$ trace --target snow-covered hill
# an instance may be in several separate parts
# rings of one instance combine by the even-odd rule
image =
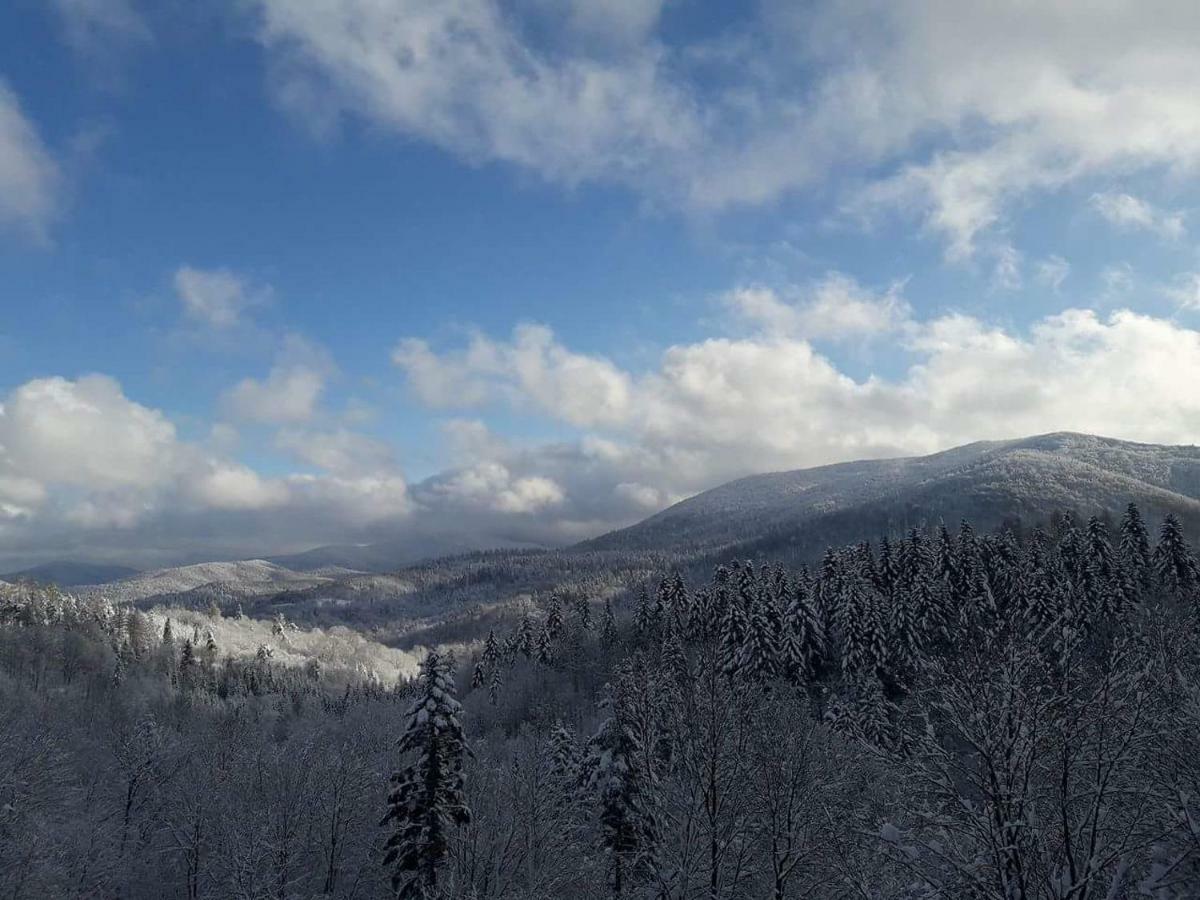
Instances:
[[[1200,448],[1141,444],[1075,433],[1057,433],[1011,441],[975,443],[924,457],[859,461],[810,469],[751,476],[705,491],[633,526],[577,545],[578,550],[667,550],[677,552],[701,552],[734,545],[793,545],[799,552],[811,542],[813,546],[869,538],[942,519],[952,523],[966,517],[983,529],[1017,518],[1031,524],[1060,511],[1072,510],[1088,516],[1106,510],[1116,513],[1130,501],[1137,502],[1151,519],[1171,510],[1193,525],[1200,524]]]
[[[147,571],[115,582],[78,588],[75,592],[83,594],[101,594],[115,601],[137,601],[160,597],[180,597],[187,594],[208,593],[220,599],[234,599],[272,594],[291,589],[302,590],[333,581],[342,574],[300,573],[261,559],[204,563]]]

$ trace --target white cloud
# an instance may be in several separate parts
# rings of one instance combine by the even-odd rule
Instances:
[[[1109,222],[1118,227],[1127,230],[1146,230],[1172,240],[1181,238],[1185,232],[1183,214],[1176,212],[1169,212],[1158,209],[1146,201],[1126,193],[1095,193],[1090,200],[1093,209]]]
[[[726,296],[726,303],[743,318],[774,334],[806,337],[812,339],[829,338],[834,339],[875,336],[894,331],[906,323],[912,310],[902,296],[903,282],[898,282],[877,293],[863,287],[852,278],[837,272],[832,272],[806,288],[791,291],[795,296],[784,299],[777,290],[768,287],[756,286],[737,288]]]
[[[570,352],[557,343],[549,329],[539,325],[522,325],[514,329],[512,342],[498,342],[477,333],[463,351],[439,357],[423,340],[407,339],[399,342],[392,355],[393,362],[405,371],[411,390],[425,403],[434,407],[467,406],[478,405],[500,393],[517,404],[526,402],[544,410],[553,410],[571,424],[585,427],[619,421],[626,415],[630,386],[630,377],[604,358]]]
[[[175,426],[160,412],[127,400],[117,382],[103,375],[91,375],[72,381],[57,377],[33,380],[17,388],[8,397],[0,417],[0,459],[14,471],[37,482],[104,490],[134,487],[154,487],[172,478],[178,466]]]
[[[273,367],[266,380],[243,379],[227,394],[226,403],[231,415],[240,420],[267,423],[305,422],[313,418],[324,386],[324,376],[319,372],[299,364]]]
[[[251,286],[240,276],[224,268],[207,270],[182,265],[175,273],[173,280],[176,293],[187,316],[215,328],[228,328],[237,324],[246,310],[265,301],[270,292],[267,288]]]
[[[515,477],[505,465],[499,462],[486,462],[449,472],[429,480],[422,485],[418,497],[424,504],[443,509],[478,509],[507,514],[530,514],[561,503],[565,497],[561,488],[554,480],[543,476]]]
[[[468,466],[425,483],[413,492],[420,503],[468,499],[478,508],[495,510],[504,489],[522,479],[548,478],[558,489],[527,536],[580,536],[632,520],[692,492],[748,473],[811,466],[854,458],[929,452],[978,439],[999,439],[1066,429],[1165,443],[1191,443],[1200,425],[1200,399],[1187,386],[1200,376],[1200,333],[1169,321],[1122,310],[1104,318],[1092,311],[1075,309],[1039,320],[1027,334],[1015,334],[959,314],[908,325],[904,333],[911,366],[897,379],[850,378],[803,339],[767,332],[740,340],[716,339],[666,348],[656,369],[641,375],[626,373],[628,391],[622,414],[594,423],[576,442],[518,449],[494,438],[478,423],[460,424],[475,458]],[[568,424],[575,420],[578,397],[568,406],[518,401],[519,381],[514,373],[488,369],[489,377],[506,383],[494,396]],[[465,354],[446,355],[462,378]],[[1159,362],[1168,357],[1174,364],[1167,370]]]
[[[1049,288],[1057,293],[1071,271],[1070,263],[1062,257],[1057,255],[1052,255],[1039,261],[1036,266],[1035,278],[1038,283]]]
[[[319,402],[333,365],[325,350],[293,334],[285,340],[274,364],[265,379],[245,378],[228,391],[223,399],[223,405],[230,416],[238,420],[261,423],[292,424],[311,421],[317,413]]]
[[[568,184],[592,178],[618,182],[681,207],[706,210],[765,203],[818,183],[841,194],[846,210],[867,218],[896,206],[919,216],[955,259],[974,254],[980,236],[1004,222],[1013,201],[1088,177],[1193,168],[1200,157],[1200,110],[1193,97],[1200,70],[1196,41],[1200,7],[1180,0],[1108,2],[1102,14],[1084,16],[1073,0],[1020,4],[954,0],[833,0],[799,8],[770,2],[739,32],[677,44],[666,43],[654,28],[661,4],[570,4],[559,28],[525,28],[523,16],[538,0],[509,9],[492,0],[321,3],[317,0],[255,0],[261,41],[269,50],[275,89],[282,102],[318,127],[348,113],[435,144],[470,160],[510,162]],[[1160,231],[1175,228],[1168,213],[1155,224]]]
[[[0,78],[0,229],[18,229],[38,240],[46,240],[48,227],[58,213],[62,178],[59,168],[33,125],[26,116],[16,95],[4,81]]]
[[[323,431],[286,429],[277,434],[276,445],[301,461],[329,472],[343,475],[397,472],[398,467],[393,450],[389,445],[363,434],[342,428],[331,431]]]
[[[221,510],[255,510],[280,506],[287,502],[289,496],[286,484],[265,480],[251,469],[242,465],[221,463],[188,482],[187,489],[193,498],[206,507]]]
[[[73,380],[56,377],[32,380],[10,391],[0,407],[0,523],[5,559],[81,552],[148,563],[172,563],[183,557],[224,558],[352,539],[375,527],[404,523],[412,510],[404,477],[394,465],[381,465],[365,449],[369,439],[340,434],[306,436],[305,446],[328,467],[326,473],[267,476],[225,455],[232,441],[226,436],[199,445],[182,440],[170,420],[160,411],[128,399],[115,379],[100,374]]]

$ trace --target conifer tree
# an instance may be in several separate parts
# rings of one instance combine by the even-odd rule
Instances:
[[[476,662],[473,671],[471,682],[471,686],[472,690],[476,690],[482,687],[486,684],[486,674],[483,662],[481,660]]]
[[[494,630],[489,630],[488,636],[485,641],[482,656],[482,662],[487,669],[491,670],[497,667],[500,661],[501,655],[501,650],[498,642],[495,636]]]
[[[571,792],[579,779],[581,768],[581,761],[579,745],[574,731],[560,721],[555,724],[550,733],[551,755],[551,773],[559,782],[564,792]]]
[[[527,659],[531,659],[535,651],[537,641],[533,624],[529,615],[525,613],[519,624],[516,636],[516,649]]]
[[[549,628],[545,626],[540,633],[537,642],[535,656],[536,660],[540,665],[547,666],[551,666],[554,662],[554,656],[553,641]]]
[[[722,672],[731,677],[737,674],[741,659],[742,649],[745,642],[747,626],[746,617],[740,598],[731,597],[726,606],[724,619],[721,626],[721,638],[720,655]]]
[[[386,844],[384,865],[392,869],[392,883],[400,898],[427,900],[439,896],[438,873],[448,851],[449,825],[463,826],[472,820],[464,789],[464,759],[470,752],[460,720],[461,706],[454,697],[453,680],[437,652],[431,652],[422,664],[418,685],[419,696],[409,712],[407,729],[399,742],[399,752],[407,761],[391,778],[393,788],[388,797],[389,809],[381,824],[390,824],[393,830]]]
[[[196,668],[196,658],[193,645],[191,639],[185,639],[182,647],[179,665],[179,678],[182,684],[186,687],[190,685]]]
[[[211,627],[206,629],[204,645],[201,651],[201,665],[206,672],[211,672],[215,666],[218,655],[218,647]]]
[[[576,597],[574,605],[575,616],[577,624],[580,630],[586,633],[590,631],[592,626],[592,620],[591,607],[590,603],[585,595],[581,594]]]
[[[626,663],[618,674],[605,705],[609,715],[588,744],[590,785],[598,793],[600,840],[608,858],[609,885],[614,899],[634,894],[630,890],[653,855],[656,829],[647,796],[648,778],[642,763],[647,754],[636,720],[637,687],[633,668]]]
[[[639,590],[636,600],[634,619],[634,634],[640,642],[648,639],[654,624],[654,616],[648,594],[644,585]]]
[[[492,706],[497,706],[500,693],[503,687],[503,677],[501,667],[497,665],[492,668],[490,675],[488,689],[489,701]]]
[[[826,639],[822,622],[805,579],[798,579],[792,589],[792,594],[785,612],[782,630],[784,636],[780,649],[781,661],[786,674],[797,682],[807,680],[821,667],[827,654]]]
[[[165,622],[162,635],[162,643],[165,648],[169,648],[173,654],[174,644],[173,632],[170,618],[168,617]]]
[[[1164,590],[1176,596],[1191,596],[1195,593],[1200,576],[1197,571],[1197,562],[1185,540],[1181,523],[1173,514],[1168,514],[1162,523],[1158,545],[1156,546],[1153,559],[1155,571]]]
[[[601,620],[601,644],[607,652],[611,652],[618,640],[618,633],[615,619],[610,600],[606,598]]]
[[[1137,584],[1144,587],[1148,577],[1153,569],[1153,556],[1148,531],[1137,505],[1131,502],[1127,507],[1120,526],[1120,557],[1122,563]]]
[[[766,584],[760,584],[758,595],[748,614],[742,643],[737,660],[737,671],[744,676],[759,681],[773,680],[780,672],[779,649],[780,619],[773,595]]]
[[[564,624],[561,601],[557,594],[553,594],[550,599],[545,622],[545,629],[548,633],[551,640],[556,640],[563,630]]]

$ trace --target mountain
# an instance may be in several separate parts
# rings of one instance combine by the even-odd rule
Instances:
[[[22,580],[56,584],[62,587],[99,584],[118,580],[137,574],[138,570],[127,566],[69,561],[52,561],[18,571],[0,575],[0,581],[13,582]]]
[[[321,546],[298,553],[268,557],[267,561],[298,572],[306,572],[334,567],[369,573],[387,573],[412,564],[427,560],[466,553],[481,549],[478,542],[462,537],[439,535],[426,537],[416,536],[404,540],[363,544]],[[526,549],[528,545],[494,539],[488,549]]]
[[[114,601],[140,601],[157,598],[174,602],[194,602],[210,598],[227,601],[277,593],[288,590],[302,590],[331,582],[354,573],[347,570],[327,570],[323,573],[295,571],[264,560],[244,560],[229,562],[213,562],[147,571],[117,581],[79,587],[78,593],[103,595]]]
[[[1016,440],[979,442],[927,456],[850,462],[808,469],[751,476],[703,492],[630,527],[576,545],[575,550],[665,551],[691,556],[738,552],[810,556],[827,545],[873,538],[944,520],[952,526],[965,517],[982,531],[1017,519],[1028,525],[1043,522],[1056,512],[1073,511],[1085,516],[1107,511],[1116,516],[1130,500],[1137,503],[1150,521],[1174,511],[1195,534],[1200,526],[1200,447],[1142,444],[1083,434],[1055,433]]]

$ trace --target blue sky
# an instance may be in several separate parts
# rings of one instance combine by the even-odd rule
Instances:
[[[1200,126],[1200,14],[1187,3],[1116,3],[1083,13],[1078,4],[895,3],[729,4],[668,2],[256,0],[198,5],[127,0],[18,0],[0,13],[0,274],[0,564],[66,555],[147,564],[272,553],[330,542],[445,536],[470,544],[568,542],[633,520],[736,475],[1067,428],[1149,441],[1194,442],[1200,402],[1181,386],[1200,373],[1200,266],[1195,235]]]

